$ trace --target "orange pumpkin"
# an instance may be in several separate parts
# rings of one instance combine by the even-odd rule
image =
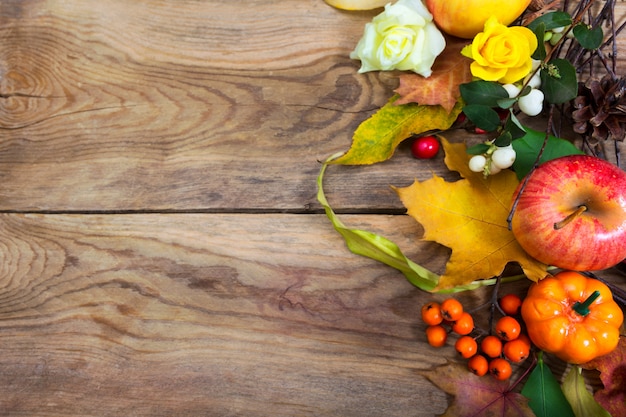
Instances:
[[[581,364],[608,353],[615,349],[619,340],[620,328],[624,319],[622,310],[613,299],[610,289],[603,283],[596,279],[587,277],[577,272],[565,271],[532,284],[522,304],[521,313],[527,329],[528,336],[537,347],[556,356],[569,363]]]

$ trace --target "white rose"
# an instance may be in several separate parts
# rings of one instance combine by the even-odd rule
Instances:
[[[431,68],[436,58],[445,48],[445,38],[435,25],[432,16],[421,0],[399,0],[394,4],[387,4],[384,11],[375,17],[371,22],[366,24],[363,36],[349,57],[361,60],[360,73],[378,70],[411,70],[427,78],[432,73]]]

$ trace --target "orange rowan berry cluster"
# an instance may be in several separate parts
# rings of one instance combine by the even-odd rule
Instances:
[[[523,333],[520,321],[515,317],[519,315],[522,300],[517,295],[507,294],[498,300],[498,306],[504,314],[496,321],[492,331],[476,331],[472,315],[466,311],[460,301],[450,297],[440,303],[436,302],[426,303],[421,310],[422,321],[427,325],[426,336],[429,344],[434,347],[440,347],[445,345],[449,335],[453,333],[459,336],[455,343],[455,349],[463,358],[468,360],[467,364],[470,371],[479,376],[489,373],[498,380],[506,380],[512,375],[512,363],[520,363],[526,360],[530,354],[531,342],[527,335]]]

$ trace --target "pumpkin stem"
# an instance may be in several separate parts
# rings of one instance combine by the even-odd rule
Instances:
[[[577,301],[572,307],[574,311],[575,311],[582,316],[587,316],[590,312],[589,306],[600,296],[600,291],[596,290],[583,302],[581,303]]]
[[[554,223],[554,229],[556,230],[560,229],[564,227],[576,218],[580,216],[583,213],[589,209],[586,205],[580,205],[575,211],[571,213],[563,219],[561,221]]]

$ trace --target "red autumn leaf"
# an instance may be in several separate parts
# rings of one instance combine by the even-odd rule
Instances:
[[[445,50],[436,60],[432,68],[432,75],[428,78],[412,73],[405,73],[399,76],[399,87],[394,91],[402,97],[394,103],[398,105],[415,102],[424,105],[440,105],[450,113],[460,96],[459,84],[471,82],[472,78],[470,70],[471,61],[460,53],[461,49],[467,44],[466,40],[446,38],[447,45]]]
[[[596,392],[594,396],[595,400],[607,411],[613,416],[626,416],[626,337],[621,337],[616,349],[610,353],[595,359],[583,365],[584,369],[596,369],[600,371],[600,378],[604,386],[604,388]]]
[[[528,399],[517,392],[513,392],[509,382],[505,381],[499,381],[489,376],[479,377],[473,374],[463,365],[456,363],[451,363],[421,374],[442,390],[455,397],[453,402],[441,417],[536,417],[528,405]]]

